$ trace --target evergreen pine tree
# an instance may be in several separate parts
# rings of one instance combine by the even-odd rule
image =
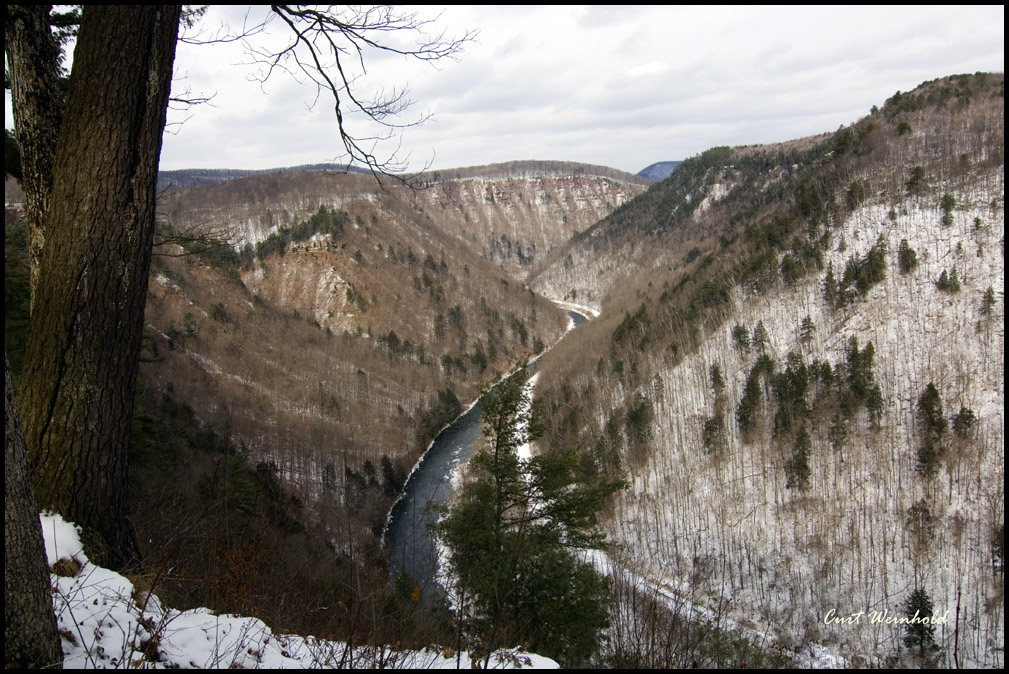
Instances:
[[[796,433],[792,456],[788,461],[785,468],[787,481],[786,488],[804,491],[808,488],[811,471],[809,464],[809,455],[811,440],[808,431],[803,427]]]
[[[736,349],[741,353],[745,354],[749,352],[750,345],[749,332],[745,327],[737,323],[732,330],[732,338]]]
[[[930,382],[920,397],[918,403],[918,411],[922,434],[922,441],[918,451],[917,472],[925,478],[932,478],[937,471],[942,454],[942,439],[948,427],[948,422],[944,415],[940,394],[934,384]]]
[[[799,334],[801,343],[806,344],[811,341],[816,329],[813,321],[810,315],[808,314],[803,320],[800,326]]]
[[[720,394],[725,389],[725,383],[723,375],[722,375],[720,366],[716,363],[711,365],[709,371],[712,388],[716,395]]]
[[[995,294],[992,286],[989,286],[985,292],[982,301],[982,305],[981,312],[983,316],[990,317],[992,314],[995,303]]]
[[[942,220],[942,224],[945,226],[950,226],[953,222],[952,212],[955,206],[955,198],[948,193],[945,193],[942,198],[940,204],[943,213]]]
[[[703,427],[703,443],[708,454],[713,454],[723,452],[727,447],[727,440],[725,430],[724,420],[722,416],[716,415],[706,420]]]
[[[934,609],[932,600],[923,588],[918,588],[912,592],[905,605],[905,614],[908,618],[914,620],[906,625],[906,633],[904,639],[905,646],[909,648],[918,647],[921,653],[936,646],[934,637],[935,627],[931,622]]]
[[[450,567],[455,577],[457,598],[463,614],[457,623],[478,652],[488,657],[494,649],[519,644],[569,665],[583,664],[599,648],[602,630],[608,626],[608,608],[611,598],[608,581],[572,552],[576,549],[603,547],[605,537],[592,531],[591,522],[607,498],[624,485],[620,481],[591,478],[581,457],[570,451],[555,451],[521,460],[517,449],[543,434],[539,411],[526,390],[528,373],[524,367],[500,382],[483,399],[484,446],[470,459],[474,477],[464,488],[458,502],[448,509],[435,531],[450,550]]]
[[[736,417],[738,426],[745,439],[755,427],[754,416],[761,397],[760,377],[760,369],[755,365],[751,370],[744,385],[744,389],[736,410]]]
[[[823,286],[823,292],[824,298],[828,305],[836,309],[838,305],[838,286],[836,278],[834,274],[832,263],[829,263]]]
[[[941,397],[934,383],[930,382],[919,398],[918,407],[921,420],[926,433],[938,436],[946,431],[948,424],[943,412]]]
[[[911,247],[906,239],[902,239],[899,246],[898,253],[899,268],[902,274],[907,274],[914,270],[918,264],[916,251]]]
[[[962,439],[969,437],[970,432],[976,421],[976,414],[970,409],[962,405],[957,415],[953,419],[953,429],[956,436]]]
[[[754,348],[761,353],[765,352],[765,348],[768,341],[768,334],[762,321],[760,321],[753,331],[751,343]]]
[[[944,269],[938,281],[936,281],[936,288],[944,292],[955,293],[960,292],[961,286],[955,266],[950,273],[947,269]]]

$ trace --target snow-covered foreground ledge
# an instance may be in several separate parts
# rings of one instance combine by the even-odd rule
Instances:
[[[294,635],[276,635],[260,619],[228,615],[216,615],[205,608],[181,611],[163,607],[155,595],[138,590],[126,577],[90,563],[82,548],[76,526],[56,515],[42,514],[41,519],[48,564],[51,570],[54,609],[62,639],[65,668],[159,667],[164,668],[400,668],[418,669],[471,668],[470,653],[457,653],[435,646],[419,651],[395,651],[386,647],[363,646],[351,649],[344,643]],[[554,660],[517,650],[495,652],[487,666],[502,669],[527,668],[559,668]]]

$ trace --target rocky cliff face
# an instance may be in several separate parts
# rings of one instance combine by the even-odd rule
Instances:
[[[645,186],[630,180],[631,175],[623,179],[586,175],[542,176],[491,178],[477,177],[435,183],[410,195],[414,206],[479,252],[484,258],[506,266],[520,274],[520,269],[527,269],[577,233],[587,229],[621,205],[644,191]]]
[[[316,213],[321,205],[331,210],[340,210],[353,203],[364,202],[374,203],[382,191],[372,178],[354,174],[321,171],[283,172],[246,177],[219,183],[199,185],[183,190],[170,190],[162,195],[158,217],[178,231],[219,234],[238,249],[247,244],[255,246],[279,228],[293,226]]]
[[[391,184],[381,187],[370,176],[350,175],[330,171],[280,172],[165,193],[161,216],[176,229],[223,231],[236,246],[260,243],[279,227],[293,225],[315,213],[320,205],[335,211],[355,202],[394,203],[414,211],[402,216],[451,234],[488,260],[527,267],[579,231],[584,231],[618,207],[644,191],[650,181],[612,169],[572,163],[546,162],[518,162],[434,173],[437,180],[406,186]]]

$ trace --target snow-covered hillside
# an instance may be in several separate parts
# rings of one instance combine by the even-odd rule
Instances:
[[[836,646],[851,666],[884,665],[902,648],[902,626],[872,622],[873,611],[901,617],[911,590],[923,586],[946,621],[935,626],[944,661],[952,666],[955,648],[961,665],[1002,666],[1004,631],[1002,576],[992,572],[992,536],[1004,516],[1004,426],[1004,172],[998,170],[960,200],[947,227],[935,199],[906,198],[892,213],[890,204],[867,204],[855,210],[835,232],[825,263],[843,271],[847,258],[864,256],[881,236],[888,248],[885,279],[849,308],[832,309],[823,298],[824,273],[812,275],[794,289],[747,299],[736,289],[737,314],[675,368],[659,369],[656,387],[666,393],[656,403],[656,451],[631,476],[632,486],[619,500],[611,528],[630,566],[684,596],[768,633],[790,647],[817,642]],[[836,450],[829,439],[830,419],[808,418],[812,441],[808,490],[788,489],[785,467],[791,450],[773,439],[774,398],[765,389],[757,431],[744,443],[733,420],[748,373],[759,352],[742,353],[732,339],[733,324],[745,326],[749,334],[761,322],[769,335],[766,353],[783,369],[787,353],[796,352],[807,365],[815,359],[843,363],[849,338],[875,346],[875,377],[881,388],[885,407],[876,430],[864,412]],[[964,439],[950,435],[943,465],[935,479],[923,479],[915,469],[921,439],[916,415],[919,398],[930,381],[938,388],[947,418],[967,407],[978,419]],[[717,457],[704,451],[704,421],[715,413],[710,371],[717,364],[726,379],[728,449]],[[902,275],[896,253],[903,238],[917,252],[918,268]],[[957,294],[939,291],[935,281],[956,268],[962,288]],[[917,531],[912,513],[919,502],[928,508],[928,534]],[[996,299],[990,316],[982,315],[982,300],[990,287]],[[803,343],[800,326],[808,315],[816,329]],[[830,623],[831,616],[845,616],[866,612],[851,624]]]
[[[764,147],[714,148],[683,162],[675,173],[558,250],[529,283],[547,296],[573,298],[600,309],[599,318],[545,359],[538,391],[554,414],[549,443],[588,448],[597,471],[626,475],[632,486],[618,497],[605,527],[622,546],[614,560],[692,606],[765,636],[758,641],[792,652],[824,647],[853,666],[932,663],[942,666],[1001,666],[1004,638],[1004,77],[977,73],[937,79],[890,98],[867,116],[832,133]],[[917,610],[935,615],[934,630],[908,631],[912,595]]]

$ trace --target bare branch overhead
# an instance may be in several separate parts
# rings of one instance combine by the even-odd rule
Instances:
[[[255,62],[265,68],[258,78],[263,83],[278,69],[316,86],[316,95],[332,96],[334,111],[348,166],[363,164],[376,178],[391,177],[405,183],[408,179],[395,175],[406,170],[407,158],[398,157],[399,146],[383,158],[376,153],[378,145],[393,138],[400,129],[418,125],[429,119],[430,114],[423,114],[411,121],[400,122],[393,120],[412,105],[406,87],[380,91],[372,98],[365,98],[355,88],[356,81],[367,72],[365,57],[367,50],[377,50],[429,62],[457,58],[475,33],[471,31],[458,38],[446,37],[444,31],[432,36],[426,31],[433,22],[389,6],[369,7],[329,7],[322,9],[274,4],[271,15],[262,25],[277,17],[291,30],[286,46],[279,49],[271,49],[246,42],[245,47]],[[372,135],[363,135],[347,129],[345,115],[362,112],[367,118],[386,130]]]

